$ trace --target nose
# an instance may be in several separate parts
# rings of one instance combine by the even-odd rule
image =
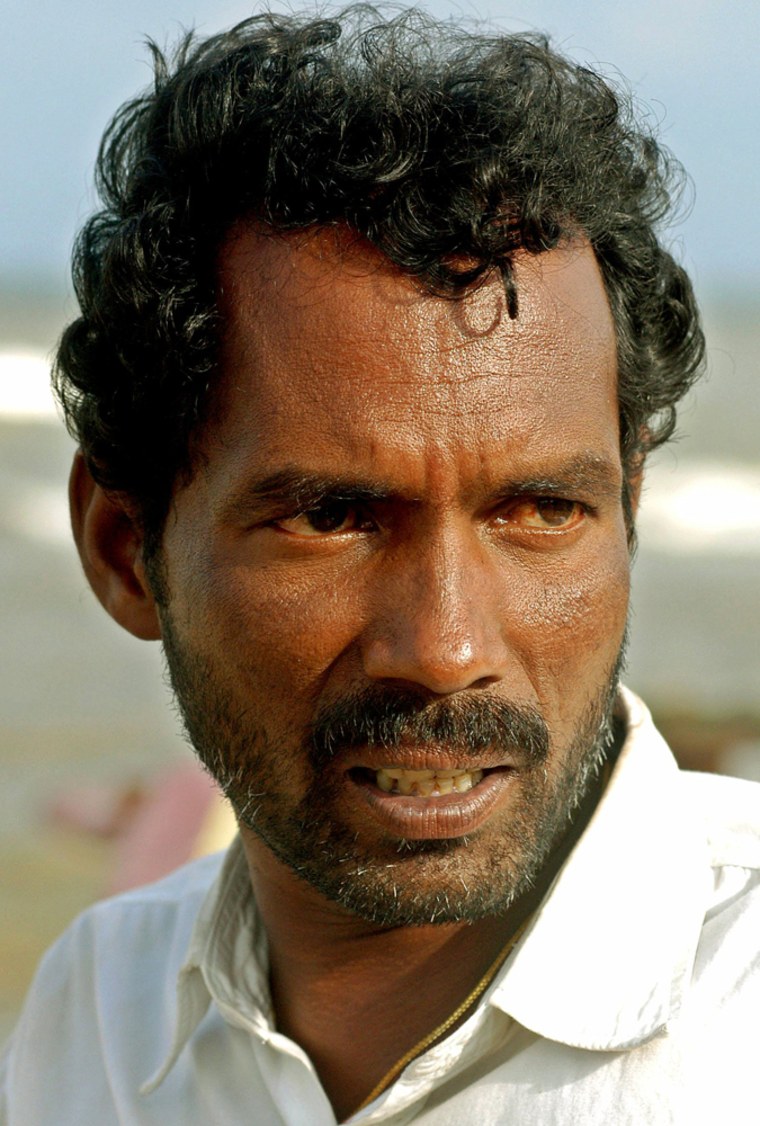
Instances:
[[[504,609],[499,562],[469,529],[408,543],[390,559],[386,557],[381,565],[382,575],[375,586],[371,619],[363,634],[362,656],[365,674],[372,680],[402,681],[437,694],[449,694],[475,687],[484,687],[503,679],[508,668],[509,649],[502,620]]]

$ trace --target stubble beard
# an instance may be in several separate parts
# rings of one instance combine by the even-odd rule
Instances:
[[[179,642],[167,611],[163,611],[164,652],[171,684],[189,738],[202,763],[230,801],[240,823],[254,832],[285,865],[329,900],[377,926],[403,926],[474,921],[500,914],[535,885],[601,768],[613,740],[612,714],[623,660],[624,645],[605,682],[588,703],[566,752],[553,747],[544,720],[535,709],[515,706],[486,695],[474,695],[466,701],[429,703],[420,694],[372,688],[321,712],[309,733],[275,743],[263,725],[257,725],[246,710],[235,713],[211,663]],[[340,782],[325,767],[341,747],[375,743],[389,749],[402,741],[440,745],[443,731],[463,762],[495,739],[509,740],[509,751],[520,762],[520,794],[496,832],[491,824],[471,835],[442,840],[373,840],[371,847],[363,846],[359,834],[333,816]],[[299,802],[282,790],[281,783],[294,754],[309,765],[311,780]],[[550,756],[559,761],[551,769],[546,766]]]

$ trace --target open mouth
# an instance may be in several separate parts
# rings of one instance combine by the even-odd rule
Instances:
[[[414,769],[391,764],[378,767],[358,765],[349,768],[344,776],[349,783],[352,812],[359,808],[367,811],[388,836],[410,840],[426,840],[458,838],[473,833],[484,825],[499,806],[508,801],[514,779],[518,772],[512,765],[483,766],[467,768],[440,765]]]
[[[480,783],[486,775],[494,773],[494,770],[474,768],[440,769],[408,769],[389,765],[377,769],[354,767],[348,773],[354,782],[375,787],[386,794],[426,798],[467,793]]]

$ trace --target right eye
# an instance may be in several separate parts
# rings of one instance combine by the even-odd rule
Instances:
[[[294,516],[281,518],[274,521],[274,525],[288,534],[306,537],[341,534],[370,530],[375,526],[367,515],[356,502],[335,499],[323,502]]]

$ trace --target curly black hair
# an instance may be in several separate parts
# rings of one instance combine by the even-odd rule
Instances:
[[[591,243],[601,269],[617,330],[622,457],[628,471],[674,431],[675,405],[701,370],[704,343],[690,281],[656,236],[684,181],[682,169],[635,117],[629,99],[596,74],[559,56],[540,35],[476,35],[414,10],[397,14],[360,4],[331,19],[264,14],[202,42],[187,34],[169,59],[153,43],[154,87],[120,109],[104,134],[96,178],[104,207],[85,224],[75,248],[74,279],[82,314],[62,336],[53,379],[69,425],[97,482],[129,500],[155,550],[176,480],[193,472],[192,448],[215,377],[219,336],[215,275],[220,244],[234,221],[249,214],[281,230],[347,223],[432,292],[455,298],[499,270],[514,317],[518,300],[510,264],[517,249],[538,254],[580,234]]]

